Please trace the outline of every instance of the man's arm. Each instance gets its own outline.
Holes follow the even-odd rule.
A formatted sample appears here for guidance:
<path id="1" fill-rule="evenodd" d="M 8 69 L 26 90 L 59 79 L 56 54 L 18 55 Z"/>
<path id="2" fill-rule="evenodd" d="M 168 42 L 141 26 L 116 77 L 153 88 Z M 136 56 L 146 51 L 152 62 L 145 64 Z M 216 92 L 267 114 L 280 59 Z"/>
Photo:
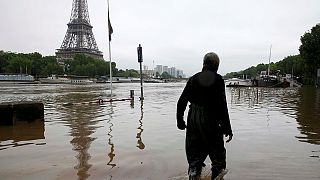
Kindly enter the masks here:
<path id="1" fill-rule="evenodd" d="M 186 127 L 186 125 L 184 119 L 184 112 L 186 108 L 188 102 L 188 98 L 190 89 L 190 78 L 186 85 L 178 101 L 177 106 L 177 111 L 176 116 L 177 122 L 177 126 L 180 130 L 184 130 Z"/>
<path id="2" fill-rule="evenodd" d="M 229 136 L 229 140 L 228 138 L 227 142 L 231 141 L 233 134 L 230 121 L 228 110 L 226 98 L 225 91 L 225 86 L 224 81 L 221 77 L 221 80 L 220 86 L 221 92 L 221 124 L 223 132 L 226 136 Z"/>

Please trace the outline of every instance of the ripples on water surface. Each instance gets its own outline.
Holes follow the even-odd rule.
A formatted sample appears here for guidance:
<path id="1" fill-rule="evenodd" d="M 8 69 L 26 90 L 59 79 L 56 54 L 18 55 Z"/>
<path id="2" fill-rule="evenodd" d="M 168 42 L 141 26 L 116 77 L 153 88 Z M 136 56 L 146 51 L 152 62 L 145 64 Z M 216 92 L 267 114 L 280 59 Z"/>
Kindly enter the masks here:
<path id="1" fill-rule="evenodd" d="M 87 103 L 101 98 L 106 100 L 111 96 L 107 84 L 99 84 L 91 86 L 56 85 L 0 85 L 0 102 L 20 101 L 24 100 L 33 101 L 41 101 L 45 103 L 45 123 L 38 122 L 21 124 L 13 127 L 0 127 L 0 179 L 166 179 L 186 174 L 187 166 L 184 149 L 184 131 L 177 131 L 175 117 L 176 103 L 184 87 L 185 83 L 163 84 L 144 84 L 145 101 L 139 101 L 140 91 L 139 84 L 114 84 L 113 91 L 115 98 L 128 98 L 131 90 L 135 90 L 135 102 L 124 101 L 100 104 L 94 103 Z M 235 136 L 233 141 L 226 145 L 228 153 L 227 158 L 229 171 L 224 179 L 320 179 L 320 90 L 313 88 L 289 89 L 241 88 L 226 88 L 230 116 Z M 208 167 L 210 162 L 206 161 Z"/>

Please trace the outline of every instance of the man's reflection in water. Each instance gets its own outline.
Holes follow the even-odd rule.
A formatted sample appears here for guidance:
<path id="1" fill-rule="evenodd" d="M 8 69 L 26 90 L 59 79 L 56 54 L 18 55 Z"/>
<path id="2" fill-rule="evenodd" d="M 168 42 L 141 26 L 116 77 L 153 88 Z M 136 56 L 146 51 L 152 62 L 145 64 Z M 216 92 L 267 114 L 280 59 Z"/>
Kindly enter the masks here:
<path id="1" fill-rule="evenodd" d="M 297 121 L 300 126 L 298 128 L 302 135 L 305 135 L 303 136 L 297 136 L 298 140 L 302 142 L 306 142 L 312 144 L 320 145 L 320 94 L 320 90 L 319 88 L 309 87 L 303 87 L 305 88 L 300 88 L 299 93 L 300 98 L 299 99 L 297 105 Z"/>
<path id="2" fill-rule="evenodd" d="M 109 120 L 106 122 L 110 125 L 109 127 L 109 131 L 107 135 L 109 136 L 108 141 L 108 145 L 110 145 L 110 152 L 108 154 L 109 160 L 107 164 L 107 165 L 111 166 L 111 169 L 117 165 L 114 163 L 112 163 L 115 156 L 114 149 L 115 147 L 112 141 L 112 136 L 113 138 L 112 133 L 111 135 L 113 125 L 112 120 L 113 117 L 111 116 L 114 114 L 112 102 L 110 102 L 110 107 Z"/>
<path id="3" fill-rule="evenodd" d="M 140 124 L 138 128 L 137 127 L 138 131 L 136 138 L 138 139 L 137 143 L 137 147 L 142 150 L 146 147 L 145 146 L 143 142 L 142 141 L 141 135 L 142 135 L 143 130 L 142 126 L 143 128 L 143 122 L 142 124 L 143 116 L 143 100 L 139 101 L 141 102 L 141 107 L 140 105 L 141 111 L 141 116 L 139 120 L 139 124 Z"/>

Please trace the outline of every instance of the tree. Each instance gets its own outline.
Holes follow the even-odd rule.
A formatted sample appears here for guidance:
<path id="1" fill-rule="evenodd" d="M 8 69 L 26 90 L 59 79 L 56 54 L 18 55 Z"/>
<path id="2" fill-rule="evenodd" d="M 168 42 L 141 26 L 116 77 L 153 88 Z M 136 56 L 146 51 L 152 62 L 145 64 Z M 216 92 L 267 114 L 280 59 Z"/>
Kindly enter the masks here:
<path id="1" fill-rule="evenodd" d="M 74 57 L 74 59 L 66 60 L 65 63 L 65 74 L 80 75 L 84 76 L 95 77 L 109 75 L 110 73 L 110 63 L 100 59 L 95 59 L 89 56 L 87 56 L 83 54 L 79 54 Z M 117 70 L 115 61 L 111 63 L 112 71 L 112 75 L 116 75 L 118 70 Z"/>
<path id="2" fill-rule="evenodd" d="M 301 45 L 299 49 L 301 57 L 304 59 L 307 66 L 306 76 L 307 76 L 312 79 L 315 80 L 316 74 L 316 69 L 320 68 L 320 24 L 318 24 L 312 28 L 311 31 L 306 32 L 301 38 Z"/>
<path id="3" fill-rule="evenodd" d="M 118 71 L 116 75 L 115 73 L 116 76 L 123 77 L 134 77 L 136 78 L 140 76 L 138 72 L 139 71 L 137 71 L 133 69 L 126 69 L 125 71 L 121 70 Z"/>
<path id="4" fill-rule="evenodd" d="M 63 68 L 57 61 L 55 56 L 43 56 L 37 52 L 27 54 L 19 53 L 5 52 L 0 50 L 0 73 L 27 73 L 37 77 L 45 76 L 49 76 L 53 74 L 58 75 L 66 74 L 71 75 L 81 75 L 85 76 L 94 77 L 105 76 L 110 74 L 110 63 L 100 59 L 95 59 L 89 56 L 83 54 L 79 54 L 74 57 L 74 59 L 66 60 L 65 59 Z M 122 76 L 129 77 L 139 77 L 139 73 L 135 70 L 131 69 L 125 71 L 116 69 L 116 62 L 111 62 L 112 71 L 113 75 L 121 74 Z"/>
<path id="5" fill-rule="evenodd" d="M 41 59 L 42 63 L 41 70 L 40 74 L 45 76 L 49 76 L 54 74 L 59 75 L 63 74 L 63 67 L 60 66 L 57 62 L 54 56 L 46 56 Z"/>
<path id="6" fill-rule="evenodd" d="M 291 74 L 293 70 L 294 77 L 295 76 L 299 76 L 299 77 L 303 76 L 304 72 L 304 63 L 305 65 L 304 59 L 302 59 L 300 55 L 296 55 L 292 56 L 289 56 L 280 61 L 276 63 L 275 63 L 277 67 L 281 72 L 281 73 L 286 74 Z"/>
<path id="7" fill-rule="evenodd" d="M 31 75 L 38 77 L 36 76 L 41 75 L 41 71 L 44 67 L 45 65 L 42 57 L 38 58 L 38 57 L 32 60 L 32 64 Z"/>
<path id="8" fill-rule="evenodd" d="M 156 77 L 160 77 L 160 73 L 158 72 L 156 72 Z"/>
<path id="9" fill-rule="evenodd" d="M 133 69 L 127 70 L 126 68 L 126 77 L 135 77 L 136 78 L 140 76 L 138 72 L 139 71 L 137 71 Z"/>
<path id="10" fill-rule="evenodd" d="M 115 62 L 111 62 L 111 64 L 112 74 L 116 74 L 118 70 L 117 71 L 116 64 Z M 109 68 L 109 66 L 107 67 Z M 108 62 L 108 64 L 109 64 L 109 63 Z M 109 70 L 109 71 L 110 71 L 111 70 Z"/>
<path id="11" fill-rule="evenodd" d="M 270 64 L 270 73 L 272 74 L 276 74 L 280 70 L 280 74 L 284 75 L 285 74 L 291 74 L 293 70 L 294 76 L 303 77 L 305 69 L 304 60 L 305 59 L 302 59 L 300 55 L 292 55 L 294 56 L 289 56 L 280 61 L 273 63 Z M 248 77 L 254 78 L 257 75 L 262 71 L 267 71 L 268 67 L 268 64 L 258 64 L 257 66 L 253 66 L 244 70 L 238 72 L 234 72 L 228 73 L 223 77 L 227 78 L 238 77 L 243 77 L 241 76 L 246 75 Z"/>
<path id="12" fill-rule="evenodd" d="M 24 56 L 23 58 L 21 55 L 12 55 L 14 56 L 10 56 L 8 65 L 6 67 L 6 72 L 11 73 L 23 73 L 23 69 L 25 66 L 27 61 Z"/>
<path id="13" fill-rule="evenodd" d="M 2 51 L 0 51 L 0 73 L 5 73 L 6 71 L 6 66 L 8 65 L 9 61 L 9 54 Z"/>
<path id="14" fill-rule="evenodd" d="M 161 77 L 165 79 L 172 78 L 172 76 L 167 72 L 163 72 L 161 75 Z"/>

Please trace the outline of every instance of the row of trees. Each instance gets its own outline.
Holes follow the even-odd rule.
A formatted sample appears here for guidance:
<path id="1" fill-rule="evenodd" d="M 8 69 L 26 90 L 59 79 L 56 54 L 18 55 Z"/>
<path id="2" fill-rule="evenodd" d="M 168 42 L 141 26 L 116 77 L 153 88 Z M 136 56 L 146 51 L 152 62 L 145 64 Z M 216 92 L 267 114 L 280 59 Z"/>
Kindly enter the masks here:
<path id="1" fill-rule="evenodd" d="M 49 76 L 53 74 L 60 75 L 66 74 L 71 75 L 85 76 L 94 77 L 105 76 L 110 74 L 109 62 L 102 60 L 95 59 L 91 57 L 79 54 L 75 56 L 73 60 L 67 60 L 64 62 L 64 66 L 59 65 L 57 61 L 55 56 L 43 56 L 38 52 L 26 54 L 20 53 L 16 53 L 0 51 L 0 73 L 4 73 L 6 74 L 11 73 L 30 74 L 37 77 Z M 129 77 L 139 77 L 139 73 L 135 70 L 131 69 L 121 70 L 116 69 L 116 62 L 111 62 L 112 72 L 114 76 Z"/>
<path id="2" fill-rule="evenodd" d="M 66 60 L 64 64 L 65 74 L 77 75 L 82 76 L 87 76 L 92 77 L 101 76 L 109 74 L 110 70 L 109 66 L 110 66 L 109 62 L 108 62 L 90 57 L 82 54 L 77 54 L 74 58 L 70 60 Z M 117 70 L 115 61 L 111 63 L 112 70 L 112 74 L 116 75 Z"/>
<path id="3" fill-rule="evenodd" d="M 290 74 L 293 72 L 294 75 L 300 77 L 301 82 L 305 84 L 314 84 L 317 79 L 317 69 L 320 69 L 320 24 L 318 24 L 312 28 L 311 31 L 306 32 L 301 38 L 301 45 L 299 49 L 300 54 L 298 55 L 289 56 L 278 62 L 274 63 L 270 63 L 270 69 L 271 73 Z M 226 78 L 237 77 L 245 75 L 249 76 L 253 78 L 257 76 L 261 71 L 266 71 L 268 68 L 268 64 L 258 64 L 257 66 L 253 66 L 244 70 L 237 72 L 232 72 L 225 75 Z"/>
<path id="4" fill-rule="evenodd" d="M 57 64 L 55 57 L 52 56 L 42 57 L 42 55 L 38 53 L 34 53 L 26 54 L 20 53 L 18 54 L 10 52 L 6 53 L 7 52 L 0 51 L 0 73 L 20 73 L 36 75 L 60 74 L 63 72 L 63 68 Z"/>
<path id="5" fill-rule="evenodd" d="M 94 77 L 109 76 L 110 68 L 109 69 L 110 63 L 103 60 L 95 59 L 91 57 L 81 54 L 76 55 L 72 60 L 66 60 L 63 67 L 57 61 L 55 56 L 43 56 L 38 52 L 26 54 L 20 53 L 16 53 L 0 51 L 0 73 L 11 74 L 9 73 L 18 74 L 28 74 L 32 75 L 36 77 L 43 77 L 53 75 L 61 75 L 65 74 L 72 75 Z M 111 66 L 113 76 L 124 77 L 140 77 L 139 72 L 133 69 L 119 70 L 116 67 L 116 63 L 112 61 Z M 162 74 L 157 73 L 157 77 L 166 78 L 173 78 L 166 71 Z"/>
<path id="6" fill-rule="evenodd" d="M 304 72 L 304 59 L 299 55 L 295 55 L 293 56 L 289 56 L 278 62 L 274 63 L 270 63 L 270 73 L 273 74 L 279 73 L 282 74 L 291 74 L 293 70 L 293 72 L 295 76 L 299 76 L 299 77 L 303 76 Z M 237 77 L 244 75 L 246 75 L 253 78 L 257 76 L 261 71 L 265 71 L 267 70 L 269 65 L 265 64 L 261 63 L 263 64 L 258 64 L 257 66 L 253 66 L 244 70 L 237 72 L 232 72 L 225 75 L 226 78 Z"/>

